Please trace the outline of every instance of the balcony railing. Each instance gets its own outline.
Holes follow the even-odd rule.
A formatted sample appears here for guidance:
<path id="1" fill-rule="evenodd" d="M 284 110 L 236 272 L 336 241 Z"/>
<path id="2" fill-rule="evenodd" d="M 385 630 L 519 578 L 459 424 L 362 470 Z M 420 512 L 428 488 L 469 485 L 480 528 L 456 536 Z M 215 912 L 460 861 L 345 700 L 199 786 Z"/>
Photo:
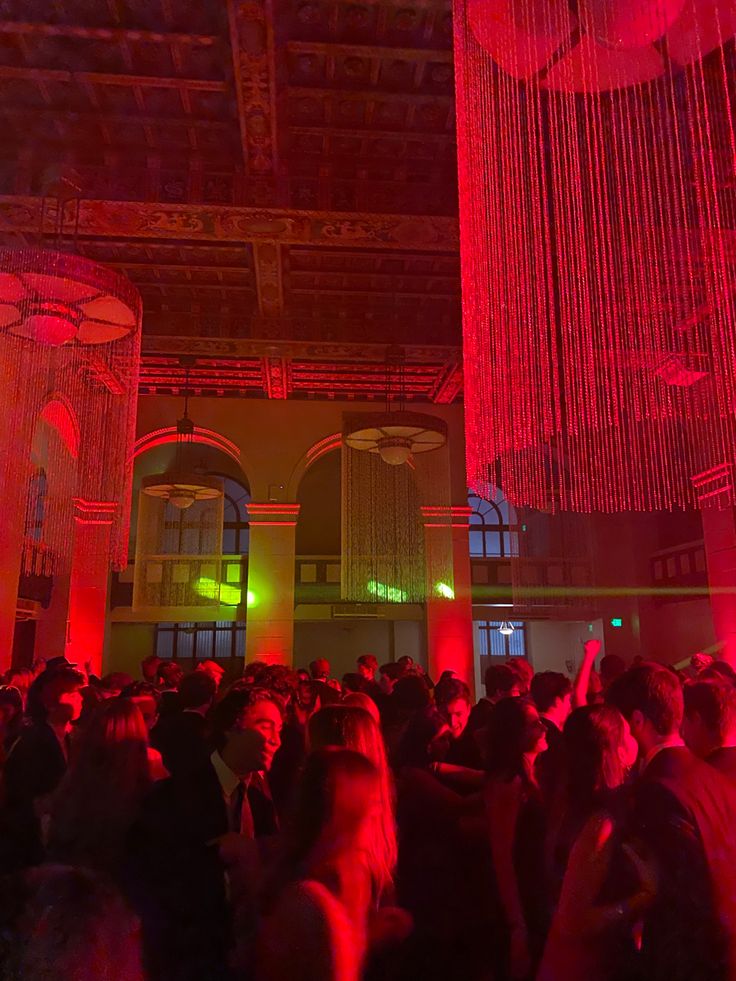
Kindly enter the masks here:
<path id="1" fill-rule="evenodd" d="M 133 578 L 133 609 L 157 607 L 218 607 L 225 606 L 238 607 L 247 605 L 247 556 L 239 555 L 148 555 L 136 565 Z"/>

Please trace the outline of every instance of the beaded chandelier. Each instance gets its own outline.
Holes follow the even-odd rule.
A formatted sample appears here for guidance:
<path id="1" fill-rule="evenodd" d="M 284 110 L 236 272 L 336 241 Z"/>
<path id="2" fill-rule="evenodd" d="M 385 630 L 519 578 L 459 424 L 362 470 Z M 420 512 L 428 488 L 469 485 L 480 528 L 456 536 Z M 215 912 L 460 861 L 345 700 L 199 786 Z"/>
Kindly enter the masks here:
<path id="1" fill-rule="evenodd" d="M 694 505 L 693 476 L 732 457 L 736 400 L 736 195 L 736 127 L 732 108 L 736 6 L 729 0 L 508 0 L 456 0 L 455 11 L 468 481 L 484 497 L 499 479 L 513 503 L 547 510 L 606 511 L 666 509 Z"/>

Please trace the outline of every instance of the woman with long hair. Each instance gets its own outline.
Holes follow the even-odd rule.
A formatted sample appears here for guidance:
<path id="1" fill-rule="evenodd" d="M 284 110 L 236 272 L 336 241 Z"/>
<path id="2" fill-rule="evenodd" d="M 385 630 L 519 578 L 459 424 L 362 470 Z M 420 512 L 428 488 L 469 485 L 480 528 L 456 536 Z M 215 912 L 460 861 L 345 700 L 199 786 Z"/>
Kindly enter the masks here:
<path id="1" fill-rule="evenodd" d="M 352 705 L 336 704 L 322 707 L 309 720 L 307 732 L 308 750 L 314 750 L 332 746 L 353 750 L 366 756 L 377 770 L 379 781 L 379 806 L 372 815 L 373 828 L 369 838 L 369 847 L 371 851 L 371 865 L 376 876 L 374 884 L 377 899 L 391 889 L 397 858 L 394 787 L 381 732 L 373 717 L 364 709 Z"/>
<path id="2" fill-rule="evenodd" d="M 367 945 L 368 919 L 371 905 L 372 885 L 381 871 L 372 866 L 373 854 L 369 846 L 375 810 L 380 807 L 380 778 L 376 767 L 363 755 L 348 749 L 320 749 L 310 754 L 305 765 L 287 845 L 285 881 L 259 931 L 257 978 L 261 981 L 359 981 Z"/>
<path id="3" fill-rule="evenodd" d="M 541 881 L 544 869 L 544 814 L 535 772 L 537 757 L 547 748 L 545 727 L 532 700 L 517 697 L 502 700 L 493 707 L 487 727 L 486 762 L 488 777 L 484 791 L 485 809 L 497 891 L 506 932 L 496 942 L 496 953 L 502 976 L 519 981 L 532 977 L 542 949 L 546 930 L 547 904 Z"/>
<path id="4" fill-rule="evenodd" d="M 52 800 L 48 817 L 47 852 L 53 860 L 114 872 L 119 861 L 127 832 L 138 815 L 140 806 L 151 782 L 148 755 L 148 732 L 140 709 L 128 699 L 111 699 L 100 705 L 80 734 L 69 769 Z"/>
<path id="5" fill-rule="evenodd" d="M 554 802 L 548 844 L 548 864 L 552 873 L 553 892 L 559 891 L 559 899 L 546 944 L 538 978 L 542 981 L 609 981 L 634 976 L 635 948 L 632 927 L 656 893 L 654 869 L 618 837 L 625 777 L 637 758 L 637 745 L 622 714 L 611 705 L 591 705 L 576 709 L 567 720 L 563 733 L 564 766 L 563 779 Z"/>

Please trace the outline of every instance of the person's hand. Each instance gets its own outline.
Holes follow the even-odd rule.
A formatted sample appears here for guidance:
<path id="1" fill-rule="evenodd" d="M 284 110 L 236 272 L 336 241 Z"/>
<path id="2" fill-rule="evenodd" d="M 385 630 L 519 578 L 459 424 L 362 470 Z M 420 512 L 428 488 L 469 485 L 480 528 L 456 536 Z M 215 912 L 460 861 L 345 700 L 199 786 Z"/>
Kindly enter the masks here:
<path id="1" fill-rule="evenodd" d="M 414 924 L 413 918 L 409 912 L 400 907 L 380 907 L 371 915 L 369 923 L 369 943 L 371 947 L 382 947 L 401 943 L 411 934 Z"/>
<path id="2" fill-rule="evenodd" d="M 634 847 L 628 844 L 624 844 L 622 848 L 634 866 L 640 881 L 641 892 L 645 894 L 651 901 L 656 897 L 659 879 L 657 866 L 655 862 L 652 858 L 645 858 L 636 851 Z"/>
<path id="3" fill-rule="evenodd" d="M 584 642 L 584 655 L 586 659 L 594 660 L 600 652 L 602 645 L 600 639 L 592 638 Z"/>
<path id="4" fill-rule="evenodd" d="M 525 926 L 519 924 L 512 926 L 510 936 L 510 962 L 509 966 L 510 976 L 515 981 L 522 981 L 531 974 L 532 966 L 532 960 L 529 948 L 529 940 L 527 931 Z"/>

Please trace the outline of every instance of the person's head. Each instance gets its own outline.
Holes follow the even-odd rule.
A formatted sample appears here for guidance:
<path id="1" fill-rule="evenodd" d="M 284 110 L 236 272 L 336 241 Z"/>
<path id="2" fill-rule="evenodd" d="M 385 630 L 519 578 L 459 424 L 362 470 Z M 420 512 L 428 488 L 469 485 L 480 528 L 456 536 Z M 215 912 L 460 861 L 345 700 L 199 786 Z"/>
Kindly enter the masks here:
<path id="1" fill-rule="evenodd" d="M 138 706 L 132 698 L 105 699 L 91 715 L 76 743 L 70 771 L 86 770 L 99 778 L 101 774 L 119 785 L 126 784 L 137 785 L 139 781 L 148 782 L 148 729 L 143 715 Z"/>
<path id="2" fill-rule="evenodd" d="M 312 661 L 309 665 L 309 669 L 312 679 L 318 681 L 327 681 L 330 675 L 330 665 L 328 660 L 324 658 L 319 658 Z"/>
<path id="3" fill-rule="evenodd" d="M 342 681 L 342 687 L 345 692 L 363 692 L 367 690 L 368 682 L 362 674 L 355 672 L 349 672 L 344 675 Z"/>
<path id="4" fill-rule="evenodd" d="M 578 813 L 590 811 L 605 793 L 622 785 L 628 772 L 636 761 L 638 749 L 627 722 L 617 708 L 610 705 L 594 705 L 578 708 L 570 714 L 563 731 L 564 764 L 563 799 L 565 807 Z"/>
<path id="5" fill-rule="evenodd" d="M 13 670 L 7 672 L 5 678 L 5 685 L 16 688 L 20 692 L 23 703 L 23 707 L 25 710 L 28 691 L 34 679 L 34 675 L 32 671 L 24 670 Z"/>
<path id="6" fill-rule="evenodd" d="M 38 687 L 38 708 L 37 721 L 45 721 L 54 726 L 65 726 L 79 719 L 83 704 L 81 691 L 84 685 L 84 676 L 74 668 L 62 667 L 43 673 L 37 680 Z"/>
<path id="7" fill-rule="evenodd" d="M 301 668 L 302 669 L 297 669 L 295 673 L 297 678 L 297 684 L 304 681 L 309 682 L 311 679 L 309 671 L 307 669 Z"/>
<path id="8" fill-rule="evenodd" d="M 607 654 L 600 660 L 600 680 L 604 690 L 608 688 L 610 684 L 623 674 L 626 670 L 626 665 L 624 661 L 620 656 L 613 654 Z"/>
<path id="9" fill-rule="evenodd" d="M 400 712 L 409 713 L 429 706 L 431 699 L 429 690 L 425 681 L 420 675 L 410 674 L 398 679 L 393 688 L 392 697 L 392 703 Z"/>
<path id="10" fill-rule="evenodd" d="M 246 684 L 250 684 L 259 687 L 266 687 L 266 679 L 269 667 L 267 663 L 259 660 L 255 660 L 246 664 L 243 672 L 242 679 Z"/>
<path id="11" fill-rule="evenodd" d="M 283 714 L 281 702 L 273 693 L 264 688 L 250 686 L 229 691 L 215 706 L 212 713 L 212 727 L 215 744 L 223 759 L 233 772 L 240 776 L 256 771 L 268 770 L 281 743 L 281 733 L 283 722 Z"/>
<path id="12" fill-rule="evenodd" d="M 697 652 L 691 657 L 690 665 L 692 672 L 696 676 L 706 669 L 711 667 L 714 663 L 714 659 L 713 656 L 705 652 Z"/>
<path id="13" fill-rule="evenodd" d="M 562 673 L 549 671 L 539 673 L 534 676 L 531 683 L 531 696 L 536 705 L 540 715 L 547 717 L 561 729 L 570 713 L 572 706 L 572 686 L 570 680 Z"/>
<path id="14" fill-rule="evenodd" d="M 639 746 L 641 752 L 645 755 L 657 745 L 678 735 L 683 717 L 683 694 L 680 682 L 676 675 L 660 665 L 645 663 L 627 671 L 609 686 L 606 696 L 607 702 L 619 709 L 629 724 L 631 731 Z"/>
<path id="15" fill-rule="evenodd" d="M 711 679 L 723 681 L 736 686 L 736 672 L 732 666 L 727 662 L 722 660 L 715 660 L 711 666 L 703 670 L 699 676 L 699 680 Z"/>
<path id="16" fill-rule="evenodd" d="M 682 731 L 685 742 L 696 755 L 705 758 L 717 749 L 726 746 L 736 746 L 736 688 L 724 680 L 715 681 L 700 680 L 684 687 L 684 716 Z"/>
<path id="17" fill-rule="evenodd" d="M 178 690 L 181 708 L 185 710 L 196 711 L 204 714 L 209 710 L 214 702 L 217 691 L 217 681 L 206 671 L 196 671 L 181 678 Z"/>
<path id="18" fill-rule="evenodd" d="M 363 692 L 352 692 L 348 691 L 344 696 L 342 700 L 342 704 L 356 707 L 363 709 L 369 713 L 375 721 L 376 725 L 380 726 L 380 713 L 378 707 L 372 697 Z"/>
<path id="19" fill-rule="evenodd" d="M 221 665 L 210 659 L 197 663 L 196 672 L 201 672 L 210 676 L 215 683 L 217 689 L 220 685 L 225 672 Z"/>
<path id="20" fill-rule="evenodd" d="M 93 978 L 108 981 L 144 981 L 140 925 L 138 920 L 112 885 L 87 869 L 43 864 L 25 873 L 21 884 L 13 886 L 18 912 L 7 934 L 7 977 L 33 981 L 88 981 Z"/>
<path id="21" fill-rule="evenodd" d="M 158 720 L 159 715 L 160 693 L 156 686 L 146 681 L 134 681 L 121 691 L 120 696 L 129 700 L 137 706 L 142 715 L 148 731 L 152 730 Z"/>
<path id="22" fill-rule="evenodd" d="M 325 851 L 336 850 L 354 852 L 357 860 L 361 854 L 370 854 L 368 847 L 375 824 L 375 815 L 380 806 L 380 785 L 378 771 L 366 756 L 353 750 L 333 747 L 314 750 L 307 758 L 298 790 L 289 850 L 293 864 L 301 866 L 309 874 L 310 859 L 318 847 L 320 863 L 324 861 Z"/>
<path id="23" fill-rule="evenodd" d="M 140 664 L 142 679 L 148 683 L 155 684 L 157 679 L 157 671 L 159 666 L 162 662 L 158 656 L 152 654 L 142 660 Z"/>
<path id="24" fill-rule="evenodd" d="M 128 674 L 121 672 L 111 672 L 102 677 L 97 687 L 104 698 L 115 698 L 119 696 L 124 689 L 133 683 L 134 679 Z"/>
<path id="25" fill-rule="evenodd" d="M 400 657 L 397 662 L 396 662 L 403 671 L 407 671 L 412 669 L 416 666 L 414 660 L 410 655 L 404 655 Z"/>
<path id="26" fill-rule="evenodd" d="M 385 694 L 391 694 L 396 683 L 403 674 L 401 667 L 392 661 L 379 666 L 379 675 L 378 682 L 382 692 Z"/>
<path id="27" fill-rule="evenodd" d="M 456 739 L 461 736 L 467 725 L 472 705 L 472 700 L 468 686 L 461 680 L 457 678 L 451 678 L 445 680 L 436 692 L 437 707 L 442 717 L 449 727 L 452 738 Z"/>
<path id="28" fill-rule="evenodd" d="M 510 779 L 516 776 L 529 777 L 533 763 L 537 756 L 547 748 L 546 729 L 532 700 L 528 698 L 504 698 L 496 704 L 490 714 L 486 732 L 486 766 L 489 773 L 502 779 Z"/>
<path id="29" fill-rule="evenodd" d="M 173 661 L 164 661 L 158 666 L 157 673 L 157 682 L 161 690 L 176 690 L 180 682 L 184 675 L 184 671 L 179 664 Z"/>
<path id="30" fill-rule="evenodd" d="M 506 664 L 491 664 L 486 669 L 484 679 L 487 699 L 494 704 L 504 698 L 511 697 L 517 697 L 522 694 L 522 687 L 517 674 Z"/>
<path id="31" fill-rule="evenodd" d="M 371 654 L 364 654 L 358 658 L 357 663 L 358 673 L 367 681 L 373 681 L 378 668 L 378 662 L 376 657 Z"/>
<path id="32" fill-rule="evenodd" d="M 18 732 L 23 721 L 23 698 L 20 691 L 16 687 L 4 685 L 0 689 L 0 739 L 4 739 Z"/>
<path id="33" fill-rule="evenodd" d="M 517 676 L 521 695 L 527 695 L 530 690 L 531 681 L 534 675 L 534 671 L 530 663 L 523 657 L 512 657 L 506 663 Z"/>

